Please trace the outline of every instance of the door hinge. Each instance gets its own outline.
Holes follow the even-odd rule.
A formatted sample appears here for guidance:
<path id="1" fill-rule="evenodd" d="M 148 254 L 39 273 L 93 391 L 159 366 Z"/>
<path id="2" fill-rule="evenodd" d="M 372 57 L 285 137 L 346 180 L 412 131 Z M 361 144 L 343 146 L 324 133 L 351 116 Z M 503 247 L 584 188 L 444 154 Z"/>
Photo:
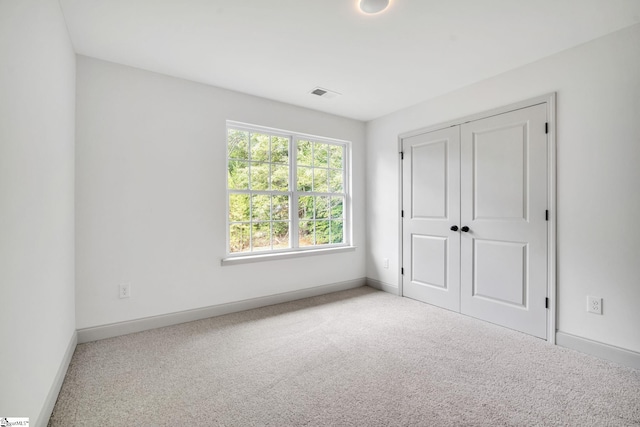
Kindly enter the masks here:
<path id="1" fill-rule="evenodd" d="M 404 158 L 404 152 L 400 152 L 401 160 L 405 159 Z"/>
<path id="2" fill-rule="evenodd" d="M 404 268 L 401 268 L 401 275 L 404 275 Z"/>
<path id="3" fill-rule="evenodd" d="M 549 221 L 549 210 L 545 210 L 545 220 L 548 221 Z"/>
<path id="4" fill-rule="evenodd" d="M 549 307 L 549 299 L 547 296 L 545 299 L 545 308 L 548 309 Z"/>
<path id="5" fill-rule="evenodd" d="M 402 210 L 401 213 L 401 217 L 404 217 L 404 210 Z"/>
<path id="6" fill-rule="evenodd" d="M 549 125 L 548 127 L 549 123 L 547 121 L 545 124 L 545 134 L 548 134 L 549 132 Z"/>

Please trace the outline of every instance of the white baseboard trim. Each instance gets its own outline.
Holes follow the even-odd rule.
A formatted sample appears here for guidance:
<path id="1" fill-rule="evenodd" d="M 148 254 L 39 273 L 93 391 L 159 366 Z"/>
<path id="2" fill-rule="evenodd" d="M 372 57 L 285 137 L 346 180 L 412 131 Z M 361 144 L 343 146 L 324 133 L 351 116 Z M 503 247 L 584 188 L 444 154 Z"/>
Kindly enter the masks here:
<path id="1" fill-rule="evenodd" d="M 618 364 L 638 369 L 640 369 L 640 353 L 618 347 L 595 341 L 562 332 L 556 332 L 556 344 L 560 346 L 568 348 L 587 354 L 618 363 Z"/>
<path id="2" fill-rule="evenodd" d="M 78 333 L 74 331 L 56 375 L 53 383 L 45 400 L 44 404 L 38 417 L 32 424 L 38 427 L 45 427 L 47 426 L 65 378 L 70 363 L 78 342 Z"/>
<path id="3" fill-rule="evenodd" d="M 369 278 L 367 276 L 366 280 L 366 284 L 371 287 L 382 291 L 396 295 L 399 295 L 399 288 L 396 286 L 390 285 L 388 284 L 375 279 Z"/>
<path id="4" fill-rule="evenodd" d="M 361 278 L 352 280 L 267 296 L 190 310 L 128 321 L 82 329 L 78 329 L 78 343 L 84 343 L 173 325 L 243 311 L 331 293 L 360 287 L 366 285 L 366 278 Z"/>

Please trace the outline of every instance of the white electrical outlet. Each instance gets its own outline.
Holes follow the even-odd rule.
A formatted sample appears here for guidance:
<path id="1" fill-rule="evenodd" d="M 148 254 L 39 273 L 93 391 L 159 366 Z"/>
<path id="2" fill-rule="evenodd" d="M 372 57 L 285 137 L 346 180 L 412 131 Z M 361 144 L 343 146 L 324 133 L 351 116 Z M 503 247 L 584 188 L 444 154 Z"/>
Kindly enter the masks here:
<path id="1" fill-rule="evenodd" d="M 384 258 L 383 261 L 383 267 L 386 269 L 390 268 L 389 267 L 389 260 L 388 258 Z"/>
<path id="2" fill-rule="evenodd" d="M 591 313 L 600 314 L 601 316 L 602 312 L 602 298 L 595 297 L 591 296 L 587 296 L 587 311 Z"/>
<path id="3" fill-rule="evenodd" d="M 131 289 L 130 284 L 120 284 L 119 289 L 119 298 L 128 298 L 130 297 Z"/>

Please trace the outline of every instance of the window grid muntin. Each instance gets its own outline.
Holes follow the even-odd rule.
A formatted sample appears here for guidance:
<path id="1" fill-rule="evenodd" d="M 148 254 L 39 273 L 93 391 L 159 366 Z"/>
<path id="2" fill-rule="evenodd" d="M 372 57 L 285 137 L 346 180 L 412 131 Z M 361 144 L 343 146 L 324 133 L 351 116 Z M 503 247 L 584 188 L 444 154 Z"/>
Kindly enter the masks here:
<path id="1" fill-rule="evenodd" d="M 249 208 L 248 219 L 244 221 L 232 221 L 229 213 L 227 217 L 227 229 L 230 230 L 233 225 L 248 225 L 249 231 L 249 251 L 241 251 L 231 252 L 231 237 L 229 234 L 227 249 L 230 254 L 247 253 L 251 253 L 255 252 L 254 244 L 253 225 L 259 223 L 268 223 L 272 225 L 274 223 L 288 223 L 289 235 L 289 248 L 291 244 L 292 227 L 291 226 L 292 221 L 291 214 L 291 192 L 274 191 L 228 190 L 227 202 L 228 210 L 230 196 L 236 194 L 244 194 L 248 196 L 249 200 Z M 261 196 L 270 196 L 269 207 L 269 219 L 259 218 L 254 218 L 254 210 L 253 196 Z M 287 220 L 274 219 L 273 199 L 278 196 L 287 197 L 289 201 L 288 206 Z M 271 244 L 271 250 L 275 250 L 273 248 L 274 237 L 272 233 L 270 238 Z M 257 251 L 264 252 L 264 248 Z"/>
<path id="2" fill-rule="evenodd" d="M 291 165 L 296 174 L 294 183 L 295 193 L 294 201 L 295 205 L 295 212 L 299 214 L 299 198 L 305 196 L 314 196 L 314 207 L 313 211 L 314 215 L 313 219 L 306 219 L 300 218 L 297 214 L 295 219 L 296 227 L 301 222 L 310 222 L 314 224 L 313 233 L 313 245 L 303 247 L 323 247 L 347 244 L 346 213 L 347 198 L 346 187 L 346 183 L 347 175 L 346 170 L 347 144 L 327 141 L 320 138 L 296 137 L 294 140 L 294 148 L 293 152 L 296 157 L 295 165 Z M 316 219 L 316 196 L 325 197 L 341 197 L 343 201 L 342 217 L 341 221 L 342 225 L 342 236 L 339 243 L 331 243 L 331 226 L 332 222 L 330 218 L 326 219 Z M 329 170 L 341 171 L 342 183 L 342 192 L 321 192 L 315 191 L 315 169 L 327 170 L 327 189 L 330 189 L 329 177 L 330 175 Z M 310 168 L 312 171 L 312 191 L 305 191 L 299 189 L 297 173 L 299 168 Z M 327 243 L 317 244 L 317 222 L 328 221 L 329 233 L 329 239 Z M 304 163 L 301 165 L 298 158 L 300 153 L 299 146 L 302 143 L 311 143 L 310 167 Z M 316 161 L 316 144 L 327 145 L 327 156 L 326 167 L 315 165 Z M 331 146 L 337 146 L 341 147 L 342 156 L 341 163 L 341 169 L 331 168 Z M 299 248 L 301 238 L 299 228 L 294 235 L 298 241 L 296 243 Z M 339 222 L 337 218 L 335 222 Z"/>
<path id="3" fill-rule="evenodd" d="M 308 223 L 313 224 L 313 246 L 322 246 L 336 244 L 343 244 L 345 239 L 345 231 L 344 227 L 345 221 L 345 215 L 346 195 L 338 193 L 302 193 L 298 192 L 297 198 L 298 204 L 300 198 L 309 197 L 313 199 L 312 217 L 304 217 L 300 216 L 300 209 L 298 206 L 298 222 L 303 223 Z M 318 244 L 317 239 L 317 229 L 318 223 L 326 223 L 329 229 L 328 242 Z M 317 214 L 319 210 L 317 204 L 319 197 L 327 198 L 325 207 L 327 212 L 326 217 L 318 217 Z M 332 226 L 335 224 L 342 224 L 342 233 L 339 234 L 340 237 L 339 242 L 334 242 L 334 235 Z M 334 200 L 338 200 L 341 207 L 341 212 L 340 216 L 333 216 Z M 301 236 L 298 234 L 299 242 Z"/>
<path id="4" fill-rule="evenodd" d="M 288 191 L 232 189 L 227 188 L 227 194 L 252 194 L 289 195 L 289 212 L 287 221 L 273 220 L 273 205 L 270 210 L 270 243 L 271 250 L 254 249 L 253 228 L 251 224 L 259 222 L 263 223 L 268 221 L 254 221 L 250 212 L 250 221 L 230 221 L 229 212 L 229 195 L 227 199 L 227 252 L 230 256 L 260 253 L 275 253 L 345 246 L 349 245 L 350 227 L 350 212 L 349 177 L 348 170 L 350 150 L 348 142 L 331 140 L 320 137 L 291 133 L 255 126 L 228 122 L 227 128 L 227 139 L 230 129 L 248 133 L 248 162 L 252 162 L 251 134 L 261 134 L 269 136 L 269 183 L 268 187 L 273 188 L 273 165 L 286 165 L 289 169 Z M 332 197 L 342 199 L 342 218 L 315 219 L 315 208 L 314 219 L 308 221 L 314 221 L 314 245 L 300 247 L 299 242 L 299 223 L 306 220 L 298 219 L 298 200 L 299 196 L 317 196 Z M 297 184 L 298 155 L 298 141 L 309 141 L 312 145 L 311 169 L 322 169 L 327 171 L 327 190 L 332 190 L 331 171 L 340 172 L 342 184 L 342 192 L 297 191 Z M 250 234 L 249 239 L 250 245 L 248 251 L 231 252 L 231 240 L 230 231 L 233 225 L 248 223 Z M 274 247 L 273 223 L 288 222 L 289 238 L 289 246 L 283 249 Z M 273 162 L 273 143 L 274 137 L 288 139 L 288 163 L 278 162 Z M 317 230 L 315 226 L 317 221 L 329 221 L 329 235 L 327 243 L 317 243 Z M 316 154 L 316 144 L 322 144 L 327 146 L 327 156 L 326 165 L 315 166 Z M 334 167 L 332 161 L 332 147 L 339 147 L 343 157 L 340 162 L 340 168 Z M 340 241 L 334 242 L 332 223 L 341 223 L 342 229 Z M 251 167 L 249 167 L 248 188 L 252 187 Z M 236 160 L 229 157 L 228 144 L 227 140 L 227 168 L 230 161 Z M 250 202 L 250 209 L 254 208 Z M 332 206 L 327 206 L 330 211 Z"/>

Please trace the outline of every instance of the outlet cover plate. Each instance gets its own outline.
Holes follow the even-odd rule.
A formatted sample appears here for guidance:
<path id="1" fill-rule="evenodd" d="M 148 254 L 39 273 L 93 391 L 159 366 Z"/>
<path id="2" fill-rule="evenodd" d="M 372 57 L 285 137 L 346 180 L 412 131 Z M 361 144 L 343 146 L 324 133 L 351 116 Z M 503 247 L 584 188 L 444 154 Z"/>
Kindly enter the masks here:
<path id="1" fill-rule="evenodd" d="M 602 315 L 602 298 L 590 296 L 587 296 L 587 311 L 591 313 Z"/>
<path id="2" fill-rule="evenodd" d="M 131 291 L 130 284 L 120 284 L 119 289 L 119 298 L 129 298 L 130 296 Z"/>

